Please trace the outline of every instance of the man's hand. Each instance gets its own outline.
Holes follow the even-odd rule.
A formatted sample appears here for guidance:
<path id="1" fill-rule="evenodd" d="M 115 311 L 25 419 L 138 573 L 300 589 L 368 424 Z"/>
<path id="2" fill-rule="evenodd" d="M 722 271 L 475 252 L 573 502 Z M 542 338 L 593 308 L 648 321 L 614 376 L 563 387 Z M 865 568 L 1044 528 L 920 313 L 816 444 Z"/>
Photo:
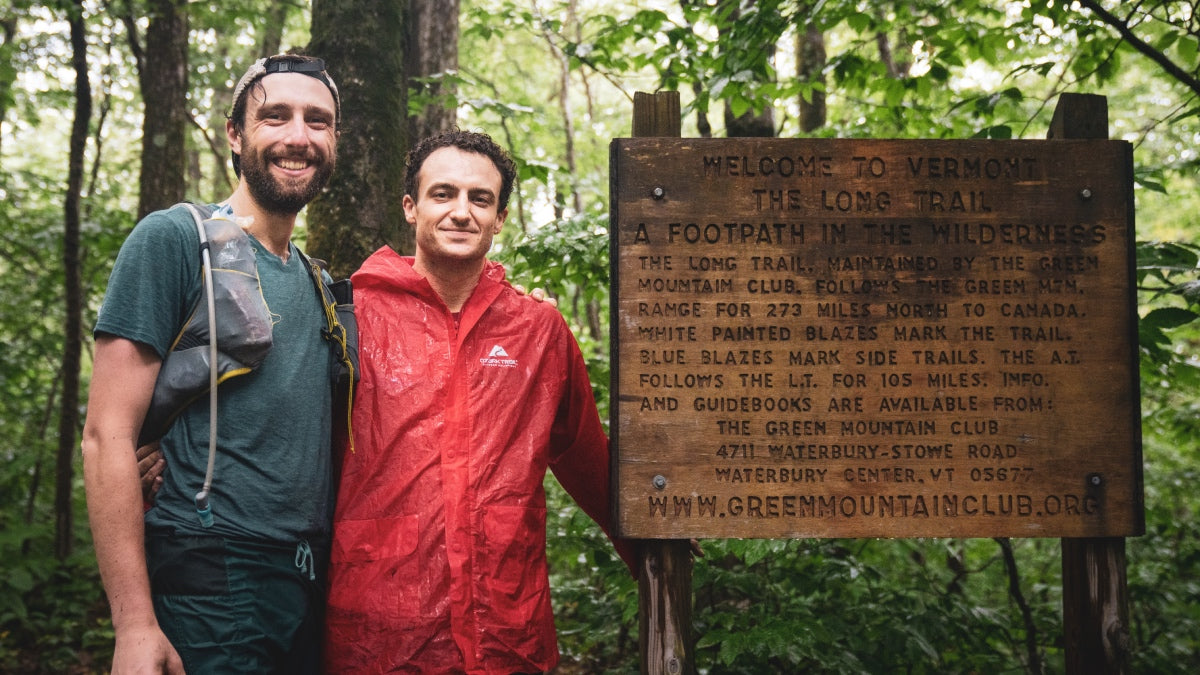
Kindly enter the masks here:
<path id="1" fill-rule="evenodd" d="M 163 482 L 162 474 L 166 466 L 158 441 L 136 449 L 136 454 L 138 461 L 138 467 L 142 490 L 143 501 L 147 506 L 153 503 L 155 497 Z"/>
<path id="2" fill-rule="evenodd" d="M 525 287 L 515 283 L 512 288 L 522 295 L 527 295 L 534 300 L 538 302 L 545 302 L 554 307 L 559 306 L 555 298 L 548 296 L 545 290 L 540 288 L 536 288 L 527 293 Z"/>
<path id="3" fill-rule="evenodd" d="M 185 671 L 180 657 L 161 630 L 155 625 L 133 631 L 118 632 L 116 637 L 113 662 L 111 671 L 113 675 L 128 673 L 164 673 L 170 675 L 184 675 Z"/>

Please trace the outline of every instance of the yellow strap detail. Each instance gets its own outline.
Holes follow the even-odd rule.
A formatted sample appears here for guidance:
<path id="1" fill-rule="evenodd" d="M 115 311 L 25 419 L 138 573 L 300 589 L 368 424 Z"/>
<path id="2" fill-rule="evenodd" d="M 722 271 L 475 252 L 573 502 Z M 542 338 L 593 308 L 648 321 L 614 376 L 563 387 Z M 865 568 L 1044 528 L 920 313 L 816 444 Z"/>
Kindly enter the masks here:
<path id="1" fill-rule="evenodd" d="M 332 293 L 321 278 L 321 269 L 319 265 L 309 259 L 310 271 L 319 289 L 326 318 L 328 337 L 338 343 L 340 359 L 347 368 L 350 376 L 348 390 L 348 398 L 346 416 L 347 432 L 351 454 L 355 453 L 354 437 L 352 427 L 352 418 L 354 391 L 354 367 L 348 352 L 346 331 L 337 318 L 335 303 L 336 299 L 332 297 Z"/>

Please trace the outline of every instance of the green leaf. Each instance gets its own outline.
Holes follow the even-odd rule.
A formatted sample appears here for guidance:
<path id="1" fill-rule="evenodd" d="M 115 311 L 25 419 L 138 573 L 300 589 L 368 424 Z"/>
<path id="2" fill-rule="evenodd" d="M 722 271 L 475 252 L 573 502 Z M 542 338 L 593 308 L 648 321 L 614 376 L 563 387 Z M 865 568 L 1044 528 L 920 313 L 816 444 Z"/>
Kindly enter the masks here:
<path id="1" fill-rule="evenodd" d="M 987 129 L 987 137 L 991 139 L 1004 140 L 1012 139 L 1013 135 L 1013 131 L 1011 127 L 1007 125 L 996 125 Z"/>
<path id="2" fill-rule="evenodd" d="M 750 102 L 741 96 L 737 96 L 729 99 L 727 102 L 729 106 L 730 110 L 734 117 L 740 117 L 752 108 Z"/>
<path id="3" fill-rule="evenodd" d="M 850 28 L 857 33 L 861 34 L 869 32 L 872 28 L 874 21 L 870 15 L 860 12 L 856 12 L 847 16 L 845 20 Z"/>
<path id="4" fill-rule="evenodd" d="M 1167 307 L 1153 310 L 1139 320 L 1148 326 L 1163 329 L 1177 328 L 1192 322 L 1200 317 L 1196 312 L 1180 308 Z"/>
<path id="5" fill-rule="evenodd" d="M 1161 194 L 1168 194 L 1163 182 L 1149 179 L 1141 179 L 1135 178 L 1136 184 L 1148 190 Z"/>
<path id="6" fill-rule="evenodd" d="M 1200 51 L 1197 38 L 1193 37 L 1186 37 L 1175 43 L 1175 54 L 1178 62 L 1185 64 L 1196 64 L 1198 55 Z"/>
<path id="7" fill-rule="evenodd" d="M 25 593 L 31 591 L 34 586 L 34 580 L 25 567 L 15 567 L 8 570 L 8 575 L 7 584 L 13 590 L 19 593 Z"/>

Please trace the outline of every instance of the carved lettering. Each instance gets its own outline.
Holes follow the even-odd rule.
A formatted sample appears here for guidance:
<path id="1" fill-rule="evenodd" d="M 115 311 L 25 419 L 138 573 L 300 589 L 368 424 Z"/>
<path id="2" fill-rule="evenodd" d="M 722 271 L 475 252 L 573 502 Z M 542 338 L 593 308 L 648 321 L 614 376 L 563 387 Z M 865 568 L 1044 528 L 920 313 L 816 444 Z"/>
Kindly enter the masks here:
<path id="1" fill-rule="evenodd" d="M 629 535 L 673 538 L 771 536 L 1119 536 L 1129 532 L 1129 515 L 1112 501 L 1141 474 L 1093 451 L 1099 445 L 1135 447 L 1136 412 L 1113 408 L 1135 400 L 1136 365 L 1127 363 L 1136 326 L 1127 318 L 1132 238 L 1126 192 L 1092 169 L 1127 170 L 1128 156 L 1102 144 L 988 141 L 953 142 L 803 139 L 715 139 L 701 143 L 658 138 L 614 140 L 612 342 L 614 430 L 622 531 Z"/>

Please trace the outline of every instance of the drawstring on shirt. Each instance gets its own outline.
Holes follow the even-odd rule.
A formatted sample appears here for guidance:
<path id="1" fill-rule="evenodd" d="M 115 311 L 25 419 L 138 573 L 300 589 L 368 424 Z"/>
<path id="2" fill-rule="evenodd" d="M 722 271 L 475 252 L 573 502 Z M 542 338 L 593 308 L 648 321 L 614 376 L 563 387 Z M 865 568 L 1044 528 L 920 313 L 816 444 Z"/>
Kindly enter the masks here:
<path id="1" fill-rule="evenodd" d="M 301 541 L 297 546 L 295 558 L 295 564 L 298 570 L 302 573 L 308 572 L 309 581 L 316 581 L 315 570 L 314 557 L 310 546 L 307 541 Z"/>

